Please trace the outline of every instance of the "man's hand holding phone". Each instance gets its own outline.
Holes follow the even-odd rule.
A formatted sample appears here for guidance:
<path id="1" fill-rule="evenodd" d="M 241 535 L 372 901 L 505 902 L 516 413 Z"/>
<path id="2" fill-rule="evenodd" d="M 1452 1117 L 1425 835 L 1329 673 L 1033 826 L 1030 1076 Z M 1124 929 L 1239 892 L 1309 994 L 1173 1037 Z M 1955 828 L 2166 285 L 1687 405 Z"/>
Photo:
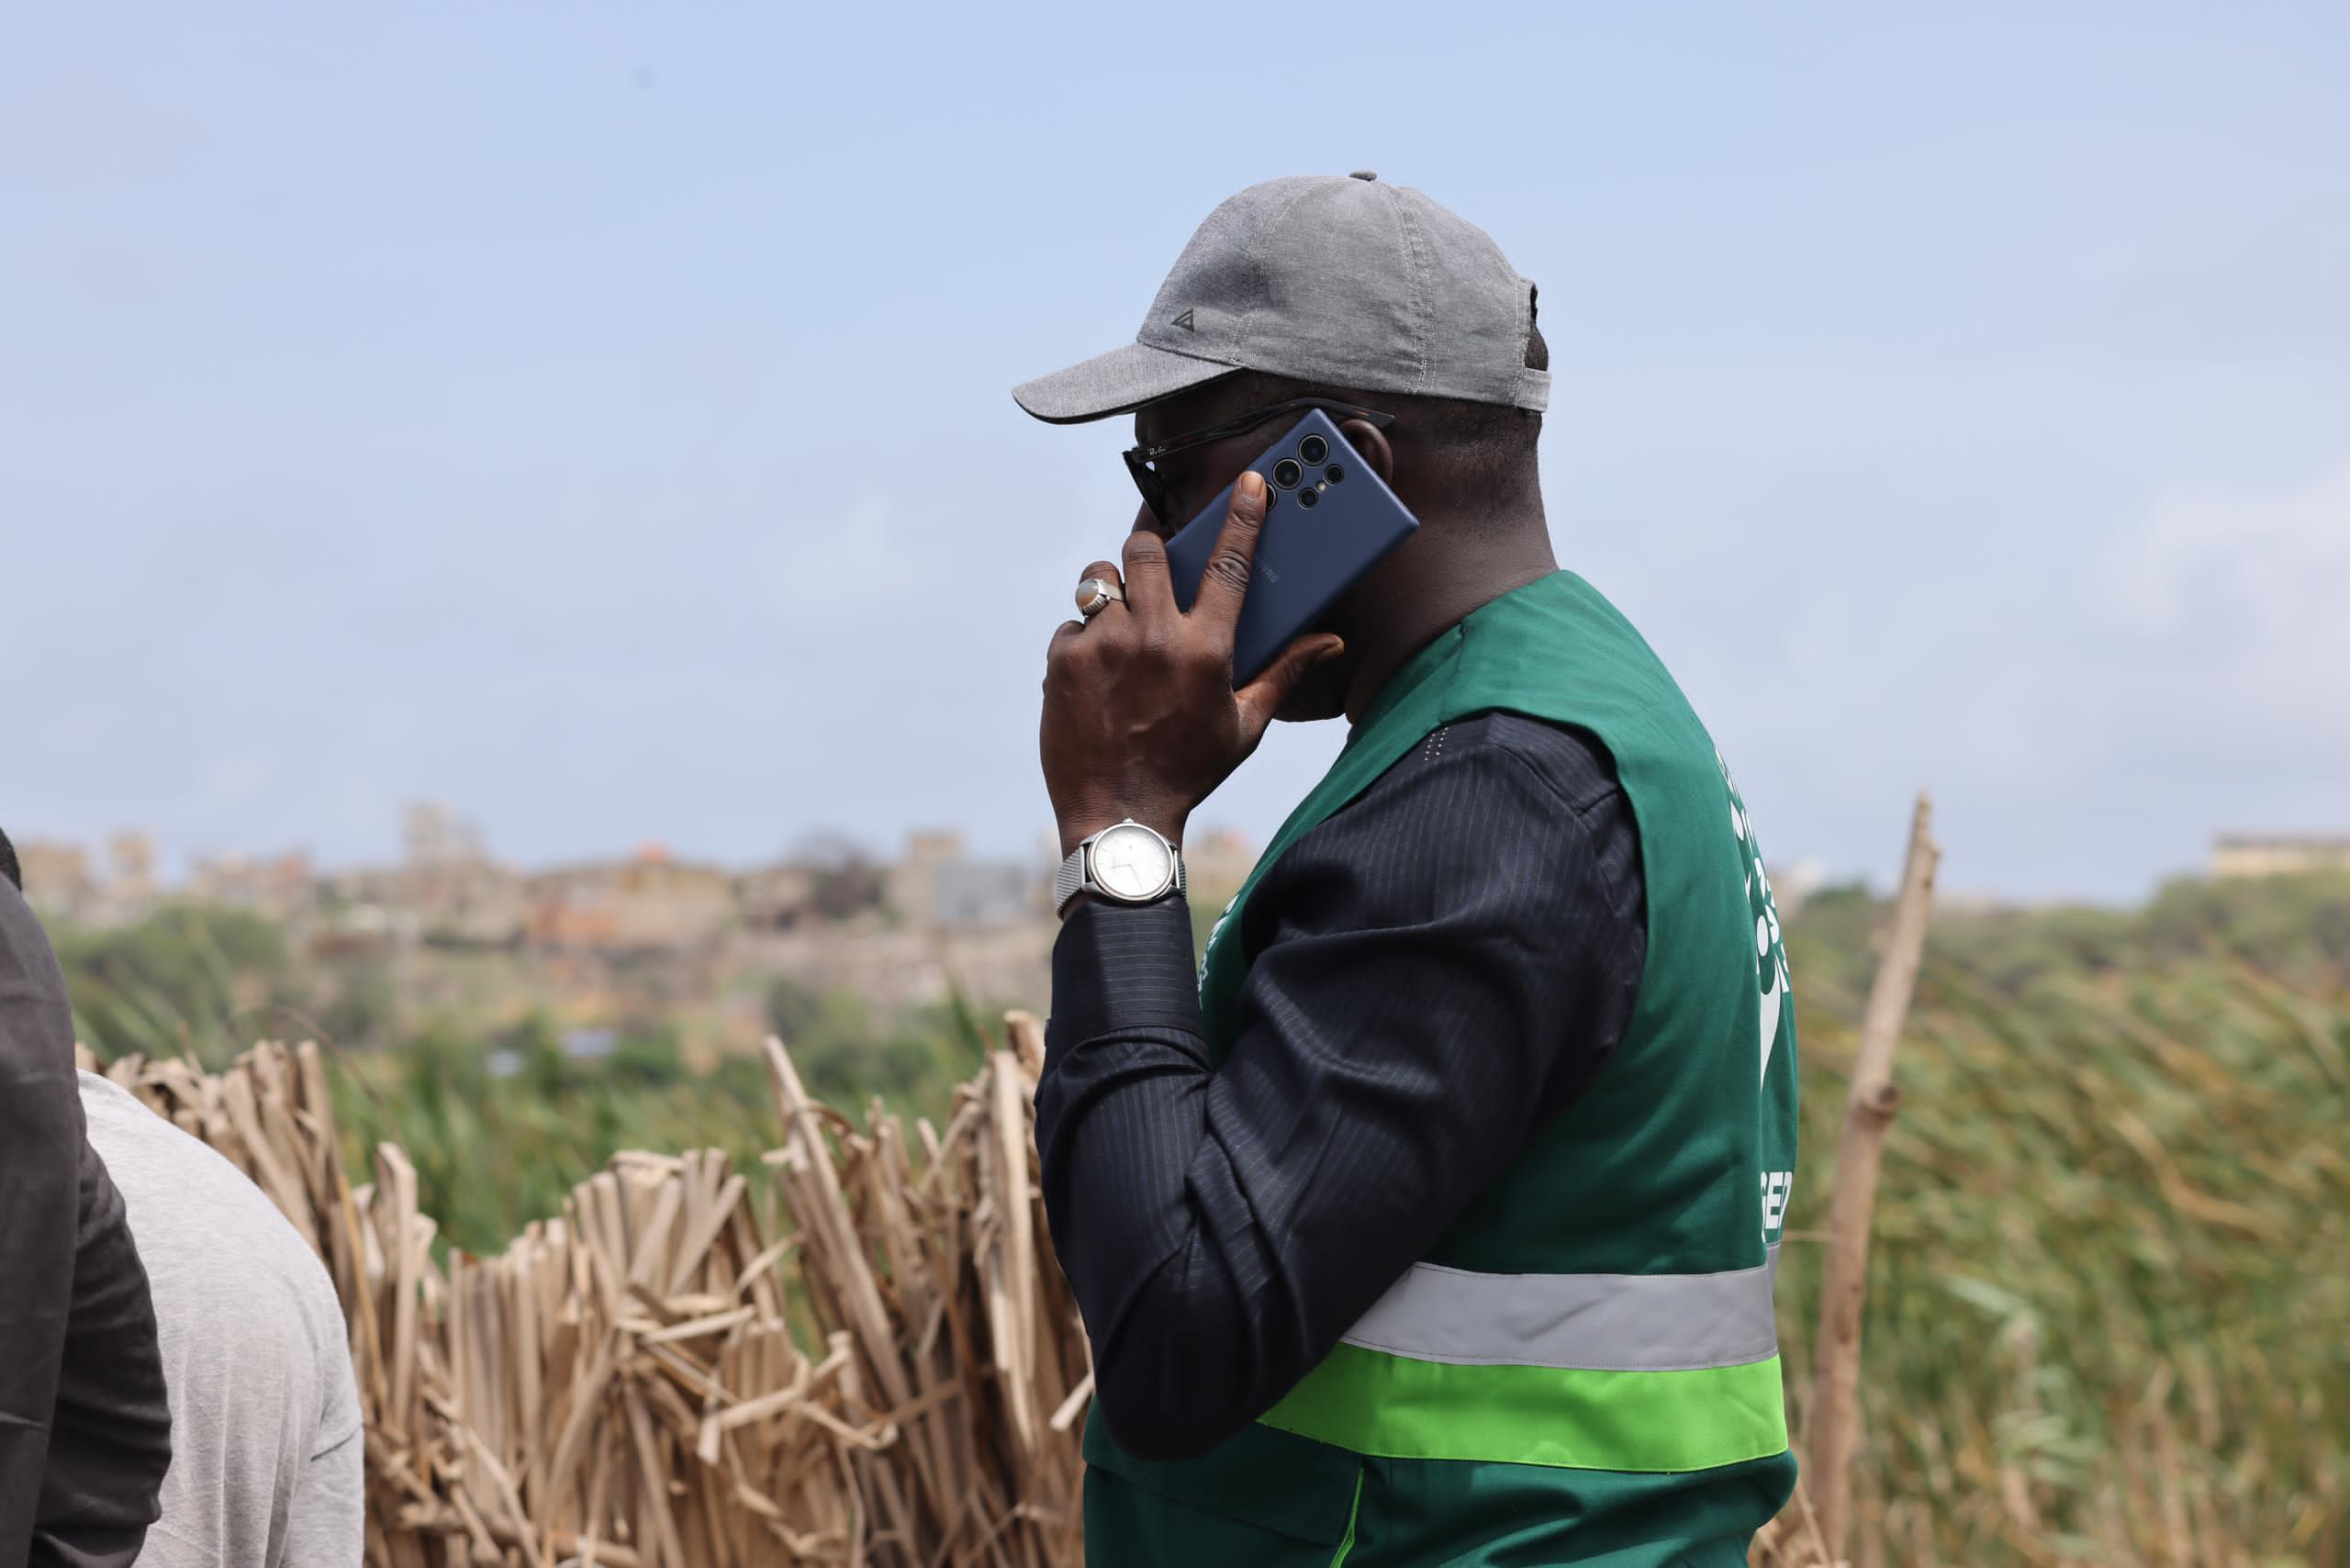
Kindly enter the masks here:
<path id="1" fill-rule="evenodd" d="M 1124 546 L 1124 594 L 1089 619 L 1058 626 L 1048 649 L 1040 740 L 1042 763 L 1065 854 L 1090 834 L 1129 817 L 1179 843 L 1189 815 L 1257 746 L 1283 700 L 1310 665 L 1342 651 L 1341 639 L 1328 633 L 1296 637 L 1252 682 L 1233 689 L 1233 644 L 1267 510 L 1264 479 L 1248 471 L 1235 484 L 1225 519 L 1190 612 L 1177 605 L 1165 545 L 1158 534 L 1137 530 Z M 1081 575 L 1116 582 L 1122 574 L 1104 561 Z"/>

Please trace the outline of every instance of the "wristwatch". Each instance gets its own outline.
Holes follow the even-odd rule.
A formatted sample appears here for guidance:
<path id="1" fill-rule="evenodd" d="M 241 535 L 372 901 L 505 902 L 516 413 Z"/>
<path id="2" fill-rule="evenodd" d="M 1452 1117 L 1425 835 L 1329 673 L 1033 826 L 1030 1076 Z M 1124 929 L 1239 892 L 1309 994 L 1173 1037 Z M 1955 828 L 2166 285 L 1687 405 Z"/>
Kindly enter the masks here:
<path id="1" fill-rule="evenodd" d="M 1095 833 L 1080 842 L 1062 862 L 1055 878 L 1054 908 L 1058 915 L 1079 892 L 1090 892 L 1121 903 L 1143 905 L 1185 888 L 1181 847 L 1156 831 L 1129 818 Z"/>

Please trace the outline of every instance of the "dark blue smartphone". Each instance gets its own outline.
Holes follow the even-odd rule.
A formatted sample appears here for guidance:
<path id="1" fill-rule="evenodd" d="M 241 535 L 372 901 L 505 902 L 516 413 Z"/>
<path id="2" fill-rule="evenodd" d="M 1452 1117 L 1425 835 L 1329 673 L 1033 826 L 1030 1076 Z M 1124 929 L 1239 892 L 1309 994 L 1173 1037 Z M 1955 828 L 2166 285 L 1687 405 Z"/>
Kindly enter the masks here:
<path id="1" fill-rule="evenodd" d="M 1236 633 L 1233 665 L 1236 689 L 1248 683 L 1371 567 L 1410 536 L 1418 521 L 1353 449 L 1324 410 L 1312 409 L 1248 467 L 1265 478 L 1269 505 Z M 1190 611 L 1229 510 L 1229 486 L 1166 543 L 1174 595 L 1182 610 Z"/>

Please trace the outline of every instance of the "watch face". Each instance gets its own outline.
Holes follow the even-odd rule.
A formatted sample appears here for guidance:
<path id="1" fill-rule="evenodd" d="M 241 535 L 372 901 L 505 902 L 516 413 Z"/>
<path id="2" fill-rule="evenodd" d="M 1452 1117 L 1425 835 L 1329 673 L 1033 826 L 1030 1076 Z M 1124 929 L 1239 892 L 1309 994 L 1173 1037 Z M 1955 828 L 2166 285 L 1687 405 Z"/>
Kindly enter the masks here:
<path id="1" fill-rule="evenodd" d="M 1093 879 L 1113 897 L 1138 902 L 1155 898 L 1172 883 L 1172 857 L 1166 845 L 1154 832 L 1137 825 L 1120 825 L 1104 831 L 1094 842 L 1091 852 Z"/>

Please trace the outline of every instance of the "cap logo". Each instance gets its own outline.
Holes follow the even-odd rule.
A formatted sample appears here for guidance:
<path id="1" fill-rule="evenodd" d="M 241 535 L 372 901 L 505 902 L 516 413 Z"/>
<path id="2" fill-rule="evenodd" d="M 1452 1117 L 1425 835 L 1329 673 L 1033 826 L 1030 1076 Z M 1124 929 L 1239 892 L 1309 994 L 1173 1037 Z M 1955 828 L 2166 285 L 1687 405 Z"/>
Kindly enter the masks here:
<path id="1" fill-rule="evenodd" d="M 1171 325 L 1189 333 L 1195 333 L 1192 308 L 1187 308 L 1173 319 Z"/>

